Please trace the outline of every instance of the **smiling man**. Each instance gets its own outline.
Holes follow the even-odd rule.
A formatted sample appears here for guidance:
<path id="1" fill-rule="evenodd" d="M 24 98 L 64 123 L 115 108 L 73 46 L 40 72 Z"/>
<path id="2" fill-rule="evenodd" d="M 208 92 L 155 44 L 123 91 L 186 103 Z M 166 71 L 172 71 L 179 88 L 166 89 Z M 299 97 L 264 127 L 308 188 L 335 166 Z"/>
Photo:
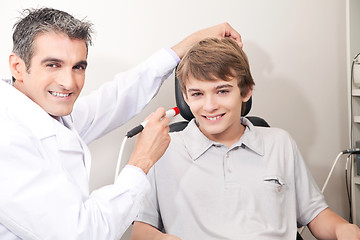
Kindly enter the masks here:
<path id="1" fill-rule="evenodd" d="M 73 106 L 83 87 L 85 79 L 85 72 L 87 65 L 87 49 L 85 41 L 78 39 L 70 39 L 66 34 L 49 33 L 45 34 L 39 34 L 34 41 L 33 49 L 33 53 L 30 64 L 29 69 L 24 69 L 26 67 L 21 57 L 13 53 L 10 56 L 10 65 L 14 78 L 18 80 L 14 82 L 14 87 L 23 93 L 36 103 L 52 116 L 57 119 L 62 116 L 68 115 L 73 111 Z"/>
<path id="2" fill-rule="evenodd" d="M 114 183 L 89 193 L 89 178 L 91 158 L 87 144 L 120 126 L 142 110 L 158 91 L 160 86 L 171 74 L 184 52 L 196 42 L 207 36 L 220 37 L 232 37 L 241 45 L 240 35 L 227 23 L 221 24 L 196 32 L 171 48 L 163 48 L 141 64 L 126 72 L 116 75 L 113 81 L 107 82 L 90 95 L 78 98 L 84 85 L 87 63 L 88 47 L 91 43 L 92 24 L 75 18 L 66 12 L 49 8 L 24 10 L 24 16 L 14 25 L 13 42 L 13 51 L 8 59 L 13 80 L 0 81 L 0 239 L 119 239 L 132 222 L 137 214 L 144 195 L 151 189 L 146 175 L 149 170 L 165 151 L 170 141 L 168 124 L 170 120 L 164 116 L 165 110 L 161 108 L 151 115 L 145 129 L 138 135 L 134 150 L 127 164 Z"/>
<path id="3" fill-rule="evenodd" d="M 238 45 L 230 39 L 208 39 L 199 42 L 184 56 L 177 69 L 177 74 L 185 100 L 195 117 L 182 132 L 171 133 L 171 144 L 164 155 L 151 170 L 149 174 L 151 184 L 154 189 L 147 197 L 133 227 L 132 240 L 151 240 L 160 239 L 174 240 L 181 239 L 186 240 L 197 239 L 216 240 L 220 239 L 233 240 L 295 240 L 297 236 L 297 227 L 308 225 L 314 236 L 320 239 L 360 239 L 360 229 L 355 225 L 350 224 L 330 210 L 309 172 L 294 141 L 287 132 L 276 128 L 255 127 L 249 120 L 241 117 L 242 103 L 248 101 L 252 93 L 254 84 L 246 55 Z"/>

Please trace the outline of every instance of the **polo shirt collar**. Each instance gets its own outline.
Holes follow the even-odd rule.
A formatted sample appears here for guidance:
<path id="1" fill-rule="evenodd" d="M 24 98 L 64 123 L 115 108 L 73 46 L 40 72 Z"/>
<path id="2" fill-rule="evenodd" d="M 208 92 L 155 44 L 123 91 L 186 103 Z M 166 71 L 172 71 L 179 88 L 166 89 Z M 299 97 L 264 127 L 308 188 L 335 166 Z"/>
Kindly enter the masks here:
<path id="1" fill-rule="evenodd" d="M 197 160 L 200 156 L 213 146 L 218 146 L 223 144 L 221 144 L 213 141 L 209 139 L 201 132 L 196 123 L 194 118 L 192 119 L 187 126 L 181 133 L 184 140 L 184 143 L 189 154 L 193 160 Z M 264 155 L 264 146 L 263 139 L 257 130 L 249 120 L 245 118 L 241 118 L 241 123 L 246 127 L 243 136 L 235 143 L 233 145 L 230 149 L 237 147 L 244 146 L 261 156 Z"/>
<path id="2" fill-rule="evenodd" d="M 216 143 L 207 138 L 200 130 L 197 125 L 195 121 L 195 119 L 192 119 L 187 126 L 181 133 L 183 137 L 186 148 L 192 159 L 195 160 L 198 158 L 212 146 Z"/>
<path id="3" fill-rule="evenodd" d="M 259 132 L 258 130 L 247 118 L 243 117 L 242 119 L 241 117 L 241 122 L 245 127 L 246 125 L 245 131 L 243 135 L 237 143 L 234 143 L 238 145 L 240 145 L 238 146 L 244 145 L 251 150 L 259 155 L 263 156 L 264 154 L 264 141 L 262 136 Z"/>

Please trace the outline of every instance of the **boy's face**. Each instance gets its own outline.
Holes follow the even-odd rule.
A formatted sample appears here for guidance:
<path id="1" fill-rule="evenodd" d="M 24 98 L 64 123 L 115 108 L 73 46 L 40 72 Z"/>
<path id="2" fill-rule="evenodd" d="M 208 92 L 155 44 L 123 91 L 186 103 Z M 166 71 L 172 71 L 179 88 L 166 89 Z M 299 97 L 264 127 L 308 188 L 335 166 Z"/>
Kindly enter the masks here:
<path id="1" fill-rule="evenodd" d="M 246 98 L 242 98 L 240 94 L 240 90 L 237 84 L 237 80 L 235 77 L 230 81 L 219 80 L 217 81 L 203 81 L 190 77 L 188 82 L 186 84 L 186 93 L 184 94 L 184 98 L 198 122 L 200 129 L 205 136 L 214 141 L 222 142 L 223 143 L 239 139 L 243 132 L 244 128 L 240 123 L 242 101 L 246 102 L 251 96 L 251 90 Z"/>
<path id="2" fill-rule="evenodd" d="M 85 71 L 87 64 L 87 49 L 84 41 L 77 39 L 71 39 L 67 36 L 63 34 L 47 33 L 36 37 L 34 43 L 34 53 L 31 62 L 31 68 L 27 71 L 22 71 L 20 76 L 16 81 L 21 85 L 20 90 L 52 116 L 56 118 L 70 114 L 72 112 L 73 106 L 83 87 L 85 76 Z M 25 64 L 21 60 L 19 64 Z"/>

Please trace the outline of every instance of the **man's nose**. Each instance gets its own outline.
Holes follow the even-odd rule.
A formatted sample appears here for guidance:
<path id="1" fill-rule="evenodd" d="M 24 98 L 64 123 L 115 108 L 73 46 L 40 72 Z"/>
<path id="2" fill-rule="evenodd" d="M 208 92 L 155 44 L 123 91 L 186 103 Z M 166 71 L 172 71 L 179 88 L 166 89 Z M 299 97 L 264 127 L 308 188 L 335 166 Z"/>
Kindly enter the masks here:
<path id="1" fill-rule="evenodd" d="M 58 84 L 62 86 L 65 90 L 69 90 L 73 89 L 73 88 L 75 84 L 75 78 L 74 74 L 72 70 L 65 70 L 67 71 L 63 71 L 59 77 Z"/>

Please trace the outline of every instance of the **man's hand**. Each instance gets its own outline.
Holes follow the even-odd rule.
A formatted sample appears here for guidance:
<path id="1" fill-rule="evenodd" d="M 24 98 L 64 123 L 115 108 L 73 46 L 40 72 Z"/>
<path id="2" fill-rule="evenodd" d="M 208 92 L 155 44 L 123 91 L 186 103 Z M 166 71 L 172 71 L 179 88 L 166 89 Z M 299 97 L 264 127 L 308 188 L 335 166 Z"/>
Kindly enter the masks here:
<path id="1" fill-rule="evenodd" d="M 169 118 L 165 117 L 165 111 L 163 108 L 159 108 L 147 118 L 148 122 L 143 130 L 137 137 L 134 149 L 129 161 L 128 164 L 136 166 L 140 168 L 147 174 L 150 169 L 160 158 L 164 153 L 168 146 L 170 142 L 169 129 L 168 125 L 170 122 Z"/>
<path id="2" fill-rule="evenodd" d="M 227 37 L 229 37 L 233 39 L 242 47 L 243 45 L 240 34 L 234 29 L 231 27 L 229 23 L 221 23 L 223 24 L 216 25 L 196 32 L 190 35 L 182 41 L 176 45 L 172 47 L 172 50 L 181 58 L 183 57 L 186 52 L 187 51 L 196 43 L 205 38 L 216 38 L 221 39 Z"/>

